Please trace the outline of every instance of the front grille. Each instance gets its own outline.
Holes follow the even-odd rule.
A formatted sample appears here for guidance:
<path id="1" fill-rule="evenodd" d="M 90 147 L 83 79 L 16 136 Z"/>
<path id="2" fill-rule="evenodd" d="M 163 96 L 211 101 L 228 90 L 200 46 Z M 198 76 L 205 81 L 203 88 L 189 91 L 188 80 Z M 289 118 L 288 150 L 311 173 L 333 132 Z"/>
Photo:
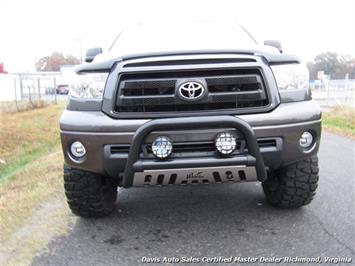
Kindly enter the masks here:
<path id="1" fill-rule="evenodd" d="M 236 111 L 244 108 L 261 108 L 267 106 L 269 103 L 262 75 L 258 69 L 221 69 L 217 70 L 192 71 L 164 72 L 138 73 L 132 73 L 122 74 L 119 78 L 119 82 L 115 112 L 122 113 L 151 113 L 155 114 L 160 113 L 187 112 L 232 110 Z M 189 81 L 202 81 L 207 88 L 207 96 L 200 100 L 193 102 L 185 101 L 177 96 L 177 87 L 186 80 Z"/>

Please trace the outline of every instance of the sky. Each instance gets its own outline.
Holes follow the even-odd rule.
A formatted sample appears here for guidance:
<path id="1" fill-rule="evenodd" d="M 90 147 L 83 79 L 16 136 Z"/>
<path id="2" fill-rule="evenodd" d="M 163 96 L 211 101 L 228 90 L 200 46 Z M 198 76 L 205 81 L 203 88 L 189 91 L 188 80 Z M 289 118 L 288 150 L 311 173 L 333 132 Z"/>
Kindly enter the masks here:
<path id="1" fill-rule="evenodd" d="M 81 47 L 84 53 L 87 48 L 99 46 L 107 49 L 120 31 L 129 25 L 142 22 L 162 21 L 217 20 L 235 20 L 246 28 L 255 38 L 260 43 L 268 39 L 276 39 L 281 41 L 285 52 L 298 54 L 305 61 L 310 61 L 318 54 L 328 51 L 355 56 L 355 0 L 215 0 L 102 0 L 98 1 L 80 0 L 0 0 L 0 60 L 9 72 L 28 71 L 34 71 L 35 62 L 40 58 L 56 51 L 81 57 Z"/>

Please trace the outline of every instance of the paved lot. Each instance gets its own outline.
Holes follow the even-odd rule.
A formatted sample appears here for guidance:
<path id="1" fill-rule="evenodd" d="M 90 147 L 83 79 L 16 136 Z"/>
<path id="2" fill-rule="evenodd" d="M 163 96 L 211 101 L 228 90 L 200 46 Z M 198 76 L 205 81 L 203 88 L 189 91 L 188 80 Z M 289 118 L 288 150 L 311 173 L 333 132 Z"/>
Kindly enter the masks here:
<path id="1" fill-rule="evenodd" d="M 250 183 L 228 185 L 120 190 L 118 195 L 117 210 L 109 217 L 97 220 L 89 220 L 79 219 L 68 234 L 52 242 L 47 253 L 35 258 L 33 265 L 140 265 L 142 257 L 211 257 L 217 256 L 266 257 L 278 256 L 301 257 L 352 257 L 354 266 L 355 262 L 354 171 L 354 141 L 327 133 L 323 135 L 320 155 L 320 182 L 317 196 L 311 205 L 298 210 L 280 210 L 270 207 L 265 201 L 260 184 Z"/>

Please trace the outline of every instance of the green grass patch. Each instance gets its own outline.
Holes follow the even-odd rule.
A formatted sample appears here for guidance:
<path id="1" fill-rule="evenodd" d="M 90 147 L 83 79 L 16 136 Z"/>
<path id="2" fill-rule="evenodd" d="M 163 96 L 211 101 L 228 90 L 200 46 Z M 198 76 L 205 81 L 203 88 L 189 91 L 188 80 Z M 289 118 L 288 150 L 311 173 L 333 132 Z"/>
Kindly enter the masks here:
<path id="1" fill-rule="evenodd" d="M 6 180 L 10 180 L 17 175 L 14 175 L 29 163 L 44 155 L 59 149 L 60 144 L 59 125 L 59 118 L 65 106 L 64 102 L 56 105 L 51 105 L 41 108 L 14 113 L 0 113 L 0 184 Z"/>
<path id="2" fill-rule="evenodd" d="M 42 203 L 58 192 L 62 187 L 63 157 L 59 148 L 49 154 L 46 154 L 29 163 L 24 167 L 13 173 L 13 177 L 6 182 L 0 183 L 0 232 L 0 243 L 9 239 L 12 234 L 25 224 L 27 219 L 31 216 L 32 212 Z"/>
<path id="3" fill-rule="evenodd" d="M 62 186 L 63 158 L 60 146 L 59 121 L 60 116 L 65 107 L 65 103 L 61 103 L 56 105 L 49 105 L 41 108 L 31 109 L 20 112 L 0 113 L 0 227 L 0 243 L 7 240 L 20 228 L 26 223 L 26 219 L 32 215 L 33 211 L 45 201 L 53 196 Z"/>
<path id="4" fill-rule="evenodd" d="M 323 116 L 322 123 L 324 128 L 334 131 L 334 132 L 343 134 L 351 137 L 355 137 L 355 109 L 350 107 L 337 107 L 325 112 L 323 112 Z"/>
<path id="5" fill-rule="evenodd" d="M 8 181 L 15 177 L 17 172 L 22 169 L 31 162 L 35 160 L 39 157 L 54 151 L 55 150 L 59 150 L 59 141 L 60 140 L 56 139 L 51 142 L 42 143 L 36 148 L 32 149 L 24 148 L 22 149 L 23 151 L 28 150 L 30 151 L 26 153 L 21 155 L 21 156 L 16 158 L 12 163 L 3 167 L 2 168 L 0 172 L 0 184 L 4 182 Z"/>

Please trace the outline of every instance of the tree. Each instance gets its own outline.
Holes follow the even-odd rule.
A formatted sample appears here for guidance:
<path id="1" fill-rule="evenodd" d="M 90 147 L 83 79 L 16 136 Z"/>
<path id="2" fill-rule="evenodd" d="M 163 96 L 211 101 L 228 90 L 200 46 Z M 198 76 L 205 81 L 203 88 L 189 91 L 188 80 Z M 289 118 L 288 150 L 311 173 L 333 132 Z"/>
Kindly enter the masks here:
<path id="1" fill-rule="evenodd" d="M 313 62 L 306 63 L 310 73 L 310 79 L 317 79 L 317 75 L 318 71 L 324 71 L 325 74 L 329 76 L 333 79 L 343 79 L 347 73 L 351 78 L 355 78 L 355 59 L 348 55 L 339 55 L 335 53 L 330 52 L 326 52 L 318 55 L 315 57 Z"/>
<path id="2" fill-rule="evenodd" d="M 37 71 L 59 71 L 61 65 L 72 65 L 79 64 L 80 60 L 76 57 L 72 55 L 70 55 L 64 56 L 62 53 L 58 52 L 53 52 L 50 56 L 46 56 L 41 58 L 36 62 L 35 66 Z"/>

